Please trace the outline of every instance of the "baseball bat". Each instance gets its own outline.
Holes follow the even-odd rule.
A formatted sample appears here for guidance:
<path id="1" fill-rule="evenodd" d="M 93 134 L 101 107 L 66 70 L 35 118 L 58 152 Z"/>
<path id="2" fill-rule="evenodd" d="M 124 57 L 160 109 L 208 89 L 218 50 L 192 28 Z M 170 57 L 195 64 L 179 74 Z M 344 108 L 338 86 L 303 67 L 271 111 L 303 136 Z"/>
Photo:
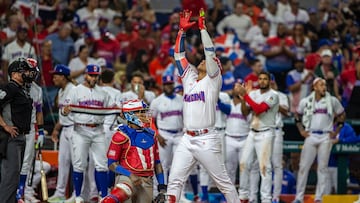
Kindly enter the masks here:
<path id="1" fill-rule="evenodd" d="M 47 183 L 46 176 L 43 166 L 42 153 L 40 147 L 39 149 L 39 153 L 40 167 L 41 181 L 41 185 L 42 197 L 43 201 L 47 201 L 48 199 L 48 194 Z"/>

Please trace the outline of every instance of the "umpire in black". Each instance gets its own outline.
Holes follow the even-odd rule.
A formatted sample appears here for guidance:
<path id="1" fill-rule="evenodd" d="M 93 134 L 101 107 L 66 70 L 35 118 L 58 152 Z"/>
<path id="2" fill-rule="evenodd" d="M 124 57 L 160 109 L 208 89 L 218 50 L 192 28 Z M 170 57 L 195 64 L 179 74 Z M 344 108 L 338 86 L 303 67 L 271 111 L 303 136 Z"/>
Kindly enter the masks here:
<path id="1" fill-rule="evenodd" d="M 16 192 L 19 181 L 19 178 L 23 160 L 26 138 L 25 140 L 25 135 L 29 133 L 30 129 L 32 106 L 32 100 L 28 92 L 25 87 L 25 83 L 31 80 L 31 66 L 25 58 L 20 58 L 11 63 L 8 69 L 10 80 L 6 85 L 0 87 L 0 159 L 2 159 L 1 168 L 0 193 L 0 203 L 16 203 Z"/>

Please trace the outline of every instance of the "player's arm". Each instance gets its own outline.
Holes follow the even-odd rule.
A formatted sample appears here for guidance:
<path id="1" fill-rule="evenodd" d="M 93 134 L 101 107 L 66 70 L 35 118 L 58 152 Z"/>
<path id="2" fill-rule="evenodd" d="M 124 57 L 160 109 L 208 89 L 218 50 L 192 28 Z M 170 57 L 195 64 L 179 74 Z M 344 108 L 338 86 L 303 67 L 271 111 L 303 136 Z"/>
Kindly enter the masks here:
<path id="1" fill-rule="evenodd" d="M 154 148 L 155 165 L 155 169 L 154 167 L 156 178 L 159 184 L 158 185 L 158 191 L 164 193 L 165 193 L 167 188 L 166 188 L 164 176 L 163 169 L 161 164 L 160 157 L 159 155 L 157 142 L 154 143 Z"/>
<path id="2" fill-rule="evenodd" d="M 258 115 L 264 112 L 265 112 L 270 109 L 270 107 L 266 102 L 256 103 L 247 93 L 244 97 L 244 99 L 246 102 L 251 108 L 255 113 L 256 114 Z"/>
<path id="3" fill-rule="evenodd" d="M 295 112 L 294 116 L 295 120 L 295 124 L 298 130 L 301 135 L 301 136 L 305 137 L 305 138 L 309 136 L 309 132 L 305 130 L 305 128 L 302 122 L 302 114 L 301 114 L 297 112 Z"/>
<path id="4" fill-rule="evenodd" d="M 219 98 L 217 103 L 220 110 L 222 112 L 227 115 L 229 115 L 231 111 L 231 106 L 232 105 L 228 104 L 223 103 Z"/>
<path id="5" fill-rule="evenodd" d="M 179 73 L 180 76 L 182 76 L 185 70 L 189 67 L 189 63 L 187 59 L 186 60 L 185 47 L 186 31 L 196 22 L 189 22 L 190 20 L 191 15 L 191 11 L 185 11 L 180 13 L 180 21 L 179 26 L 180 28 L 178 32 L 175 44 L 174 55 L 175 60 Z"/>
<path id="6" fill-rule="evenodd" d="M 205 22 L 205 14 L 203 9 L 200 10 L 200 15 L 198 21 L 198 25 L 200 30 L 202 42 L 204 47 L 205 59 L 207 73 L 210 77 L 214 77 L 220 74 L 222 67 L 221 69 L 221 64 L 215 53 L 215 48 L 211 38 L 210 38 L 209 34 L 206 29 Z"/>
<path id="7" fill-rule="evenodd" d="M 37 103 L 35 109 L 36 107 L 36 121 L 38 129 L 38 133 L 37 144 L 41 146 L 39 147 L 42 147 L 44 143 L 44 121 L 42 109 L 42 105 L 41 103 Z"/>

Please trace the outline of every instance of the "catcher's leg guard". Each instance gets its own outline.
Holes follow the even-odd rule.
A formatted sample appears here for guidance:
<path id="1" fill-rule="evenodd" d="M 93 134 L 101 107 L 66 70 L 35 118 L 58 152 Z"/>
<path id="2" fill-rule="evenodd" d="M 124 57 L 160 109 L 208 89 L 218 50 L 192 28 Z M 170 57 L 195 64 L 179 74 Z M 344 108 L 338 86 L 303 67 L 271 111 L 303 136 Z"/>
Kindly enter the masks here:
<path id="1" fill-rule="evenodd" d="M 176 196 L 174 195 L 167 195 L 166 198 L 167 198 L 167 202 L 170 203 L 176 203 Z"/>
<path id="2" fill-rule="evenodd" d="M 110 195 L 109 195 L 105 197 L 101 200 L 101 203 L 121 203 L 130 198 L 132 194 L 132 192 L 131 187 L 123 183 L 118 183 L 120 184 L 116 184 L 115 188 L 111 191 Z"/>

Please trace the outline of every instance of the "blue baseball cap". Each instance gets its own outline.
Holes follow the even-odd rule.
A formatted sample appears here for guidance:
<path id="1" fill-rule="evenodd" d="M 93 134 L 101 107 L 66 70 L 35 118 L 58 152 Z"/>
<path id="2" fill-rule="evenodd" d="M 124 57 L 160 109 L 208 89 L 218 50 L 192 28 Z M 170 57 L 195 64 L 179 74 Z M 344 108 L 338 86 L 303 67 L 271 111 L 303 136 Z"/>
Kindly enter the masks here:
<path id="1" fill-rule="evenodd" d="M 167 76 L 163 76 L 162 79 L 162 83 L 165 84 L 173 84 L 174 82 L 174 77 L 171 75 L 165 75 Z"/>
<path id="2" fill-rule="evenodd" d="M 100 67 L 98 65 L 94 64 L 90 64 L 86 66 L 85 74 L 86 72 L 86 74 L 95 75 L 100 75 L 101 71 Z"/>
<path id="3" fill-rule="evenodd" d="M 257 59 L 253 51 L 249 49 L 248 48 L 245 52 L 244 57 L 245 58 L 249 61 L 252 61 Z"/>
<path id="4" fill-rule="evenodd" d="M 62 64 L 58 64 L 58 66 L 57 64 L 52 72 L 51 70 L 51 74 L 56 74 L 60 75 L 69 76 L 70 74 L 70 70 L 68 66 Z"/>

